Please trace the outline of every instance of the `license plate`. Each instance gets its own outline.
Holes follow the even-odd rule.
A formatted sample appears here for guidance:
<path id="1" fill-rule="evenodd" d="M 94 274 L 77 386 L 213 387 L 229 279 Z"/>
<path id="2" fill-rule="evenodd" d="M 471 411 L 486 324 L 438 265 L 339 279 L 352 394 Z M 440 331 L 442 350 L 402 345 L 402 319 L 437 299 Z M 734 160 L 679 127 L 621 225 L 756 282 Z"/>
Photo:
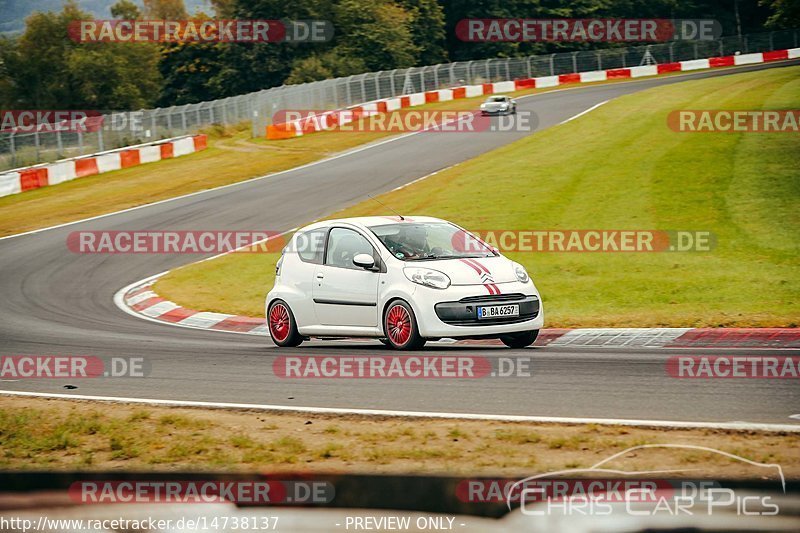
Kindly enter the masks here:
<path id="1" fill-rule="evenodd" d="M 512 317 L 519 316 L 519 304 L 514 304 L 512 305 L 506 305 L 486 306 L 478 307 L 478 318 L 481 319 L 500 318 L 505 317 Z"/>

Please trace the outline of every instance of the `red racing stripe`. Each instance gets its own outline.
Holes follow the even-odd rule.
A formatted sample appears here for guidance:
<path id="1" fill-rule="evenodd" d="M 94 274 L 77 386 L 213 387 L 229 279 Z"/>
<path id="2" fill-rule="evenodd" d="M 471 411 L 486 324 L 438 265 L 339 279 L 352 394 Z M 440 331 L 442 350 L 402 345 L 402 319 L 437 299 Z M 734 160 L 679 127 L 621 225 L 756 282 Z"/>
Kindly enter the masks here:
<path id="1" fill-rule="evenodd" d="M 474 259 L 464 259 L 464 261 L 466 261 L 473 265 L 477 266 L 480 270 L 478 270 L 487 273 L 485 274 L 490 274 L 489 270 L 483 265 L 476 260 Z"/>
<path id="2" fill-rule="evenodd" d="M 477 266 L 473 264 L 467 259 L 460 259 L 461 261 L 469 266 L 474 270 L 480 275 L 481 274 L 481 270 Z"/>

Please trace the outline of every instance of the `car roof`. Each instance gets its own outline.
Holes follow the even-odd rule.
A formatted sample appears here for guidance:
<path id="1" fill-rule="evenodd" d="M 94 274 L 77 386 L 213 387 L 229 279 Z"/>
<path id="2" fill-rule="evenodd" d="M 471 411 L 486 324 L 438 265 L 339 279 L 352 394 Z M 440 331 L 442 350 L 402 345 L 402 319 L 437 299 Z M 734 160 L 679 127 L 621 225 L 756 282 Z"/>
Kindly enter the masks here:
<path id="1" fill-rule="evenodd" d="M 401 220 L 398 215 L 386 215 L 384 216 L 355 217 L 326 220 L 314 223 L 301 228 L 301 231 L 307 231 L 319 228 L 322 228 L 337 224 L 347 224 L 364 227 L 373 227 L 383 225 L 396 223 L 443 222 L 448 222 L 438 218 L 426 216 L 404 215 L 405 220 Z"/>

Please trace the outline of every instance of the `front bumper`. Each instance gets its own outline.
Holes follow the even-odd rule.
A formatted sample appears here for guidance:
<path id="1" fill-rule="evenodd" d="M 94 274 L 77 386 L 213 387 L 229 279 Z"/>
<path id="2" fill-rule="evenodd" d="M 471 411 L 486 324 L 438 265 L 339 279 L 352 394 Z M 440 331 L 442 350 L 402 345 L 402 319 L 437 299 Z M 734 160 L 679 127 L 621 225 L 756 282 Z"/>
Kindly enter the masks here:
<path id="1" fill-rule="evenodd" d="M 510 108 L 504 109 L 494 108 L 492 109 L 485 109 L 481 110 L 482 115 L 486 116 L 487 115 L 501 115 L 508 114 L 511 110 Z"/>
<path id="2" fill-rule="evenodd" d="M 416 298 L 415 311 L 420 332 L 423 337 L 445 337 L 449 338 L 470 337 L 488 337 L 543 328 L 543 311 L 540 298 L 532 284 L 515 283 L 498 284 L 502 294 L 496 295 L 486 294 L 486 289 L 481 285 L 460 286 L 452 287 L 438 295 L 437 301 L 431 301 L 427 298 Z M 518 304 L 520 308 L 520 317 L 503 317 L 488 319 L 477 319 L 478 306 Z M 431 288 L 427 292 L 436 290 Z"/>

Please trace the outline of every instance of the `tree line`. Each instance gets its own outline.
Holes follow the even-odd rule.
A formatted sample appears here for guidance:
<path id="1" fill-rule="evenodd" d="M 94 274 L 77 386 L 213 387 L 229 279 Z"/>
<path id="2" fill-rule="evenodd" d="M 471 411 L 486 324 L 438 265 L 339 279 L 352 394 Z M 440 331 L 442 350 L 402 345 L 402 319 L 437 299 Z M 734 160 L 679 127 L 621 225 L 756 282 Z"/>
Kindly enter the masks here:
<path id="1" fill-rule="evenodd" d="M 208 13 L 187 13 L 183 0 L 118 0 L 110 9 L 111 17 L 119 19 L 183 19 L 201 17 L 240 19 L 328 20 L 335 26 L 335 36 L 326 43 L 76 43 L 68 37 L 69 22 L 95 18 L 81 10 L 75 0 L 66 0 L 60 12 L 36 12 L 28 17 L 22 35 L 0 38 L 0 109 L 79 109 L 126 110 L 200 102 L 278 86 L 381 70 L 494 57 L 512 57 L 615 45 L 579 43 L 470 43 L 457 39 L 454 29 L 459 20 L 470 18 L 711 18 L 721 22 L 725 36 L 775 29 L 800 27 L 800 0 L 536 0 L 294 0 L 209 0 Z"/>

